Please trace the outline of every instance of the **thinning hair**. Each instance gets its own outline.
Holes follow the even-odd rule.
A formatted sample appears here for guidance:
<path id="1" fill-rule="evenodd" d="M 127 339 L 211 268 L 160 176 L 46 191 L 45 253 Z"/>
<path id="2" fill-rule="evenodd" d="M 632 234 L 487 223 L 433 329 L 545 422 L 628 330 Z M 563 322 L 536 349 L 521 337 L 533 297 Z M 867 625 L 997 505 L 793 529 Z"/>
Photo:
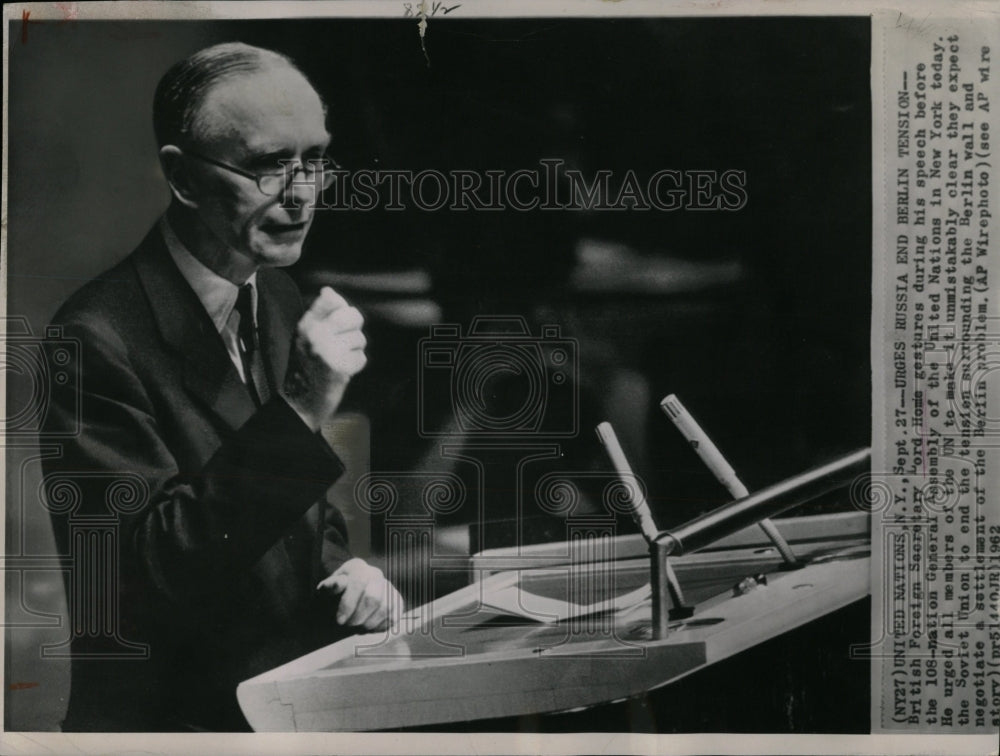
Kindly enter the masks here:
<path id="1" fill-rule="evenodd" d="M 201 108 L 210 90 L 223 81 L 243 75 L 270 70 L 276 67 L 288 67 L 309 79 L 289 57 L 275 51 L 238 42 L 216 44 L 199 51 L 173 65 L 160 80 L 155 92 L 153 106 L 153 125 L 158 147 L 170 144 L 189 146 L 194 140 Z"/>

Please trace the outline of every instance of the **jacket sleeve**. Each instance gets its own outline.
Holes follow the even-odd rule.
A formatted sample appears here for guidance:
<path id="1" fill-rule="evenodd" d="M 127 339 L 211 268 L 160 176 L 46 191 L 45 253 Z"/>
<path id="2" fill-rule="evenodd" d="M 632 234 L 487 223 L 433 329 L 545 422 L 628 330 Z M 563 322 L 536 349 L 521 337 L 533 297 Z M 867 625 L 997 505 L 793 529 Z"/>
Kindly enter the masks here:
<path id="1" fill-rule="evenodd" d="M 322 438 L 311 431 L 281 397 L 276 395 L 225 441 L 198 473 L 183 476 L 163 437 L 152 402 L 130 363 L 127 349 L 113 329 L 100 323 L 71 322 L 63 326 L 63 335 L 79 341 L 80 359 L 67 367 L 68 380 L 55 383 L 42 437 L 60 440 L 63 455 L 45 465 L 49 503 L 58 498 L 56 483 L 73 486 L 78 504 L 69 516 L 116 516 L 123 567 L 133 566 L 145 580 L 172 600 L 194 599 L 215 593 L 252 566 L 343 472 L 343 465 Z M 117 477 L 140 481 L 146 489 L 116 500 L 109 482 Z"/>
<path id="2" fill-rule="evenodd" d="M 324 511 L 324 517 L 321 562 L 324 577 L 333 573 L 345 562 L 352 558 L 347 539 L 347 526 L 343 515 L 335 502 L 328 502 Z"/>

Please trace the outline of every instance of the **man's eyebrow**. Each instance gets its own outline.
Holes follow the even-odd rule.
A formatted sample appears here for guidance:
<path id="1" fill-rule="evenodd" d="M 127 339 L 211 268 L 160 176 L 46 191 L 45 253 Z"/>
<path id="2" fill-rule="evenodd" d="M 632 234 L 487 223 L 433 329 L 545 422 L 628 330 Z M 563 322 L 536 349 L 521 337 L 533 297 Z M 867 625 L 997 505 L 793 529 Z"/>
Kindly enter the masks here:
<path id="1" fill-rule="evenodd" d="M 251 150 L 246 159 L 249 166 L 258 166 L 266 164 L 276 164 L 279 160 L 293 158 L 297 150 L 285 146 L 272 148 L 265 146 L 255 150 Z M 302 152 L 307 153 L 314 153 L 318 155 L 324 152 L 333 136 L 328 135 L 322 140 L 316 142 Z"/>
<path id="2" fill-rule="evenodd" d="M 280 160 L 293 158 L 296 151 L 285 148 L 260 152 L 252 153 L 247 157 L 246 161 L 247 167 L 264 167 L 277 166 Z"/>

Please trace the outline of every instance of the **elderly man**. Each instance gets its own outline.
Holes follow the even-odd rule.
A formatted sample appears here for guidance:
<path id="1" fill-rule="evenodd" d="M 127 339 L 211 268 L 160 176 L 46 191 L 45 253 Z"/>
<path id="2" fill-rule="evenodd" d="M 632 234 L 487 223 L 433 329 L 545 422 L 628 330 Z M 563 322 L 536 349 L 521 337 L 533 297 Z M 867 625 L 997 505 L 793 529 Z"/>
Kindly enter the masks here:
<path id="1" fill-rule="evenodd" d="M 296 286 L 278 268 L 296 262 L 312 222 L 317 190 L 332 180 L 323 160 L 329 141 L 324 103 L 304 75 L 283 55 L 234 42 L 202 50 L 168 70 L 156 90 L 153 115 L 160 159 L 172 196 L 169 208 L 131 256 L 75 293 L 53 321 L 81 345 L 76 379 L 55 391 L 45 433 L 63 443 L 62 456 L 47 461 L 46 477 L 56 536 L 64 553 L 74 553 L 77 566 L 98 561 L 100 544 L 70 537 L 72 520 L 54 504 L 54 481 L 72 481 L 80 497 L 72 522 L 115 517 L 117 580 L 97 586 L 102 610 L 115 620 L 118 645 L 136 653 L 107 653 L 107 638 L 86 630 L 94 609 L 76 588 L 68 596 L 73 635 L 72 687 L 65 730 L 246 730 L 235 696 L 236 683 L 352 631 L 384 629 L 398 611 L 399 596 L 380 571 L 348 553 L 344 520 L 323 495 L 344 469 L 319 432 L 338 405 L 350 380 L 366 364 L 362 316 L 328 288 L 304 312 Z M 127 505 L 108 508 L 116 475 L 141 489 Z M 86 579 L 77 574 L 69 583 L 79 587 Z"/>

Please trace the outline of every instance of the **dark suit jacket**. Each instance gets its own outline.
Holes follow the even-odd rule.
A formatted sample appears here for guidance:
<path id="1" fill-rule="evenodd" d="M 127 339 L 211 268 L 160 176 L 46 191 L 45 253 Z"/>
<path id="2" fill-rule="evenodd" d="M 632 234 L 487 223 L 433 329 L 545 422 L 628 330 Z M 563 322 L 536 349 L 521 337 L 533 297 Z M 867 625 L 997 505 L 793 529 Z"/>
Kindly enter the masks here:
<path id="1" fill-rule="evenodd" d="M 74 559 L 67 580 L 73 651 L 72 688 L 64 730 L 248 729 L 235 700 L 236 683 L 338 638 L 332 600 L 315 594 L 315 584 L 349 558 L 343 517 L 324 500 L 325 491 L 344 471 L 339 459 L 277 394 L 257 411 L 207 313 L 171 258 L 156 227 L 127 259 L 77 292 L 53 319 L 65 338 L 79 341 L 79 357 L 68 364 L 70 380 L 55 385 L 43 438 L 62 444 L 62 456 L 45 460 L 47 497 L 59 549 Z M 258 274 L 258 313 L 263 357 L 273 387 L 283 385 L 291 336 L 303 309 L 296 286 L 282 271 L 262 270 Z M 67 485 L 78 493 L 67 499 Z"/>

